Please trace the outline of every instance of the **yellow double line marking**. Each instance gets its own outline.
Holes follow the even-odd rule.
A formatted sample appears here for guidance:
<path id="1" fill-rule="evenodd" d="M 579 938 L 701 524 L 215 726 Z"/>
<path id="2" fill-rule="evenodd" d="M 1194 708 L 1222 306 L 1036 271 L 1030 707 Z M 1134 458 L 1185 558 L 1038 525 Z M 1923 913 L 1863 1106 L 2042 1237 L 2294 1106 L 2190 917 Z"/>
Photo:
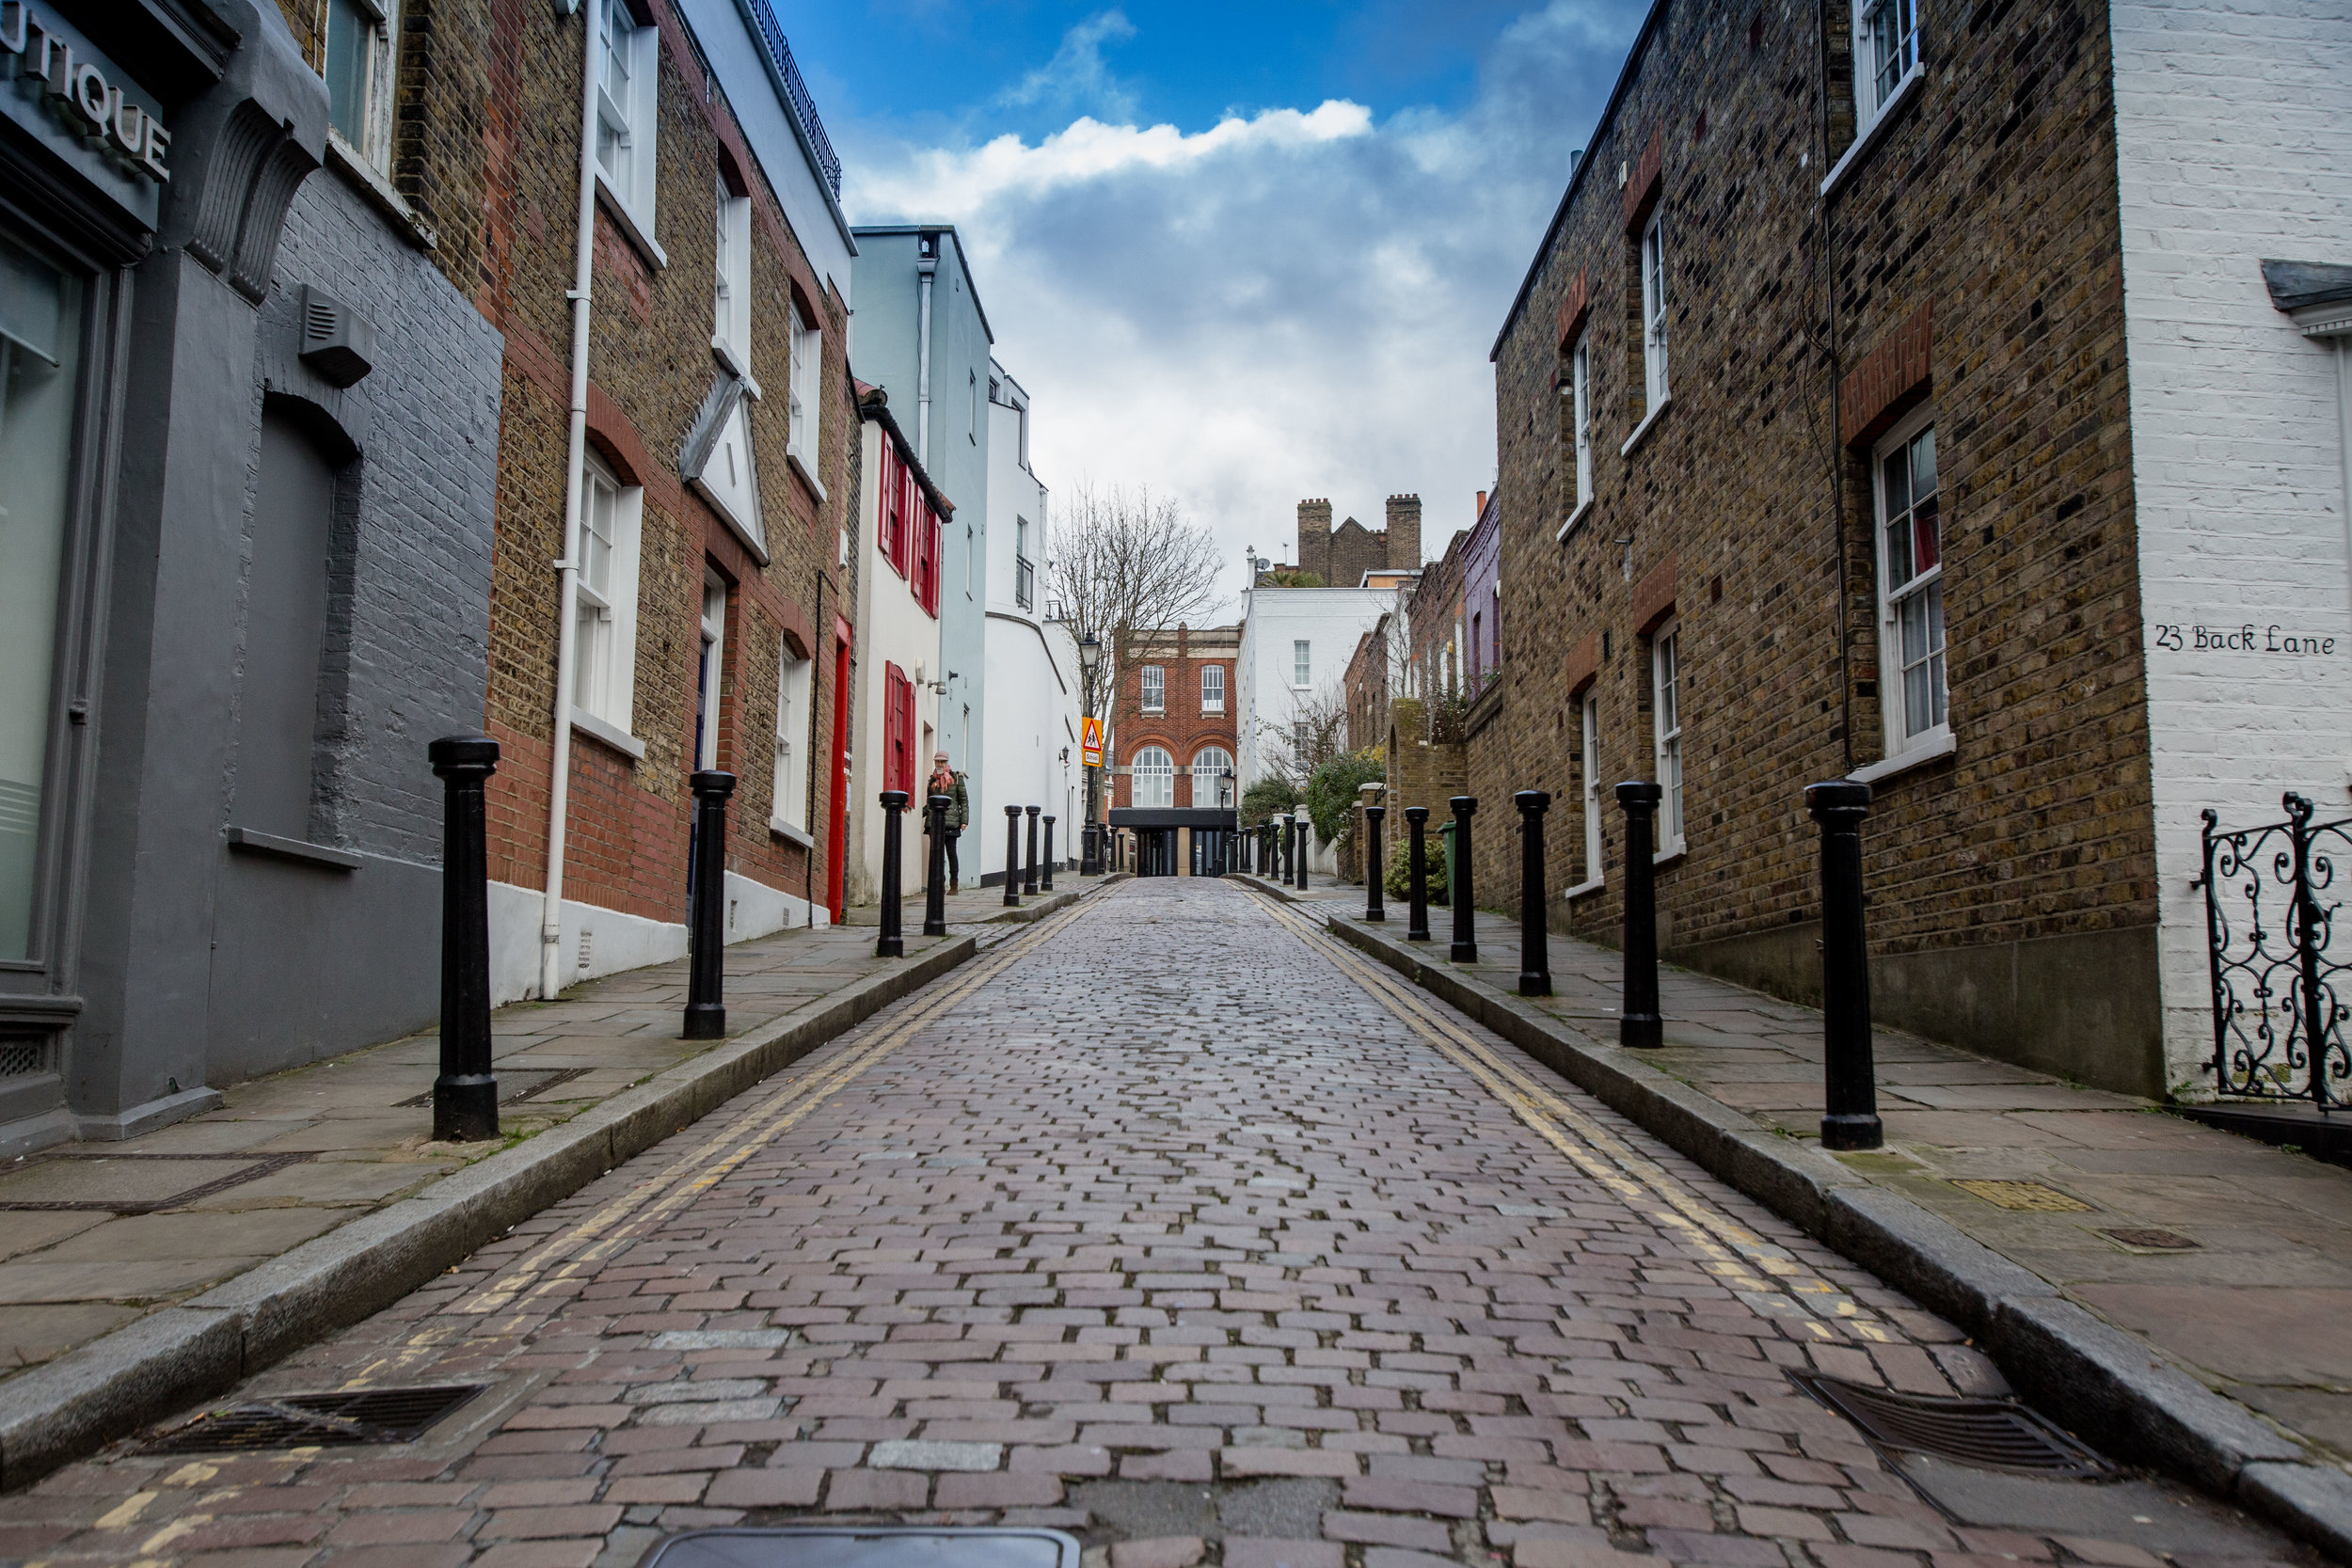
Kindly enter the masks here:
<path id="1" fill-rule="evenodd" d="M 785 1083 L 755 1107 L 655 1174 L 637 1182 L 582 1220 L 539 1244 L 485 1290 L 453 1307 L 452 1312 L 481 1317 L 513 1308 L 512 1320 L 484 1328 L 489 1332 L 522 1332 L 538 1303 L 605 1262 L 706 1192 L 924 1029 L 1075 920 L 1081 911 L 1073 908 L 1038 923 L 891 1023 L 883 1033 L 817 1069 Z"/>
<path id="2" fill-rule="evenodd" d="M 1439 1053 L 1465 1070 L 1581 1170 L 1645 1217 L 1675 1236 L 1752 1308 L 1818 1340 L 1836 1340 L 1840 1330 L 1861 1340 L 1892 1344 L 1898 1338 L 1867 1308 L 1777 1245 L 1725 1214 L 1573 1103 L 1485 1044 L 1406 982 L 1289 908 L 1275 904 L 1272 913 Z"/>

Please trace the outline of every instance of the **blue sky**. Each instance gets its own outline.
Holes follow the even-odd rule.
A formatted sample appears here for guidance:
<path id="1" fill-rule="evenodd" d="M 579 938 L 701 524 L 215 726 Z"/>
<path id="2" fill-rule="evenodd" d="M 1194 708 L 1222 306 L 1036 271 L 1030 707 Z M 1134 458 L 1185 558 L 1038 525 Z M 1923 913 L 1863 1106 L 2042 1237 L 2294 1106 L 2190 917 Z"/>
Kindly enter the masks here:
<path id="1" fill-rule="evenodd" d="M 838 0 L 777 9 L 845 165 L 844 202 L 855 222 L 952 220 L 964 236 L 1002 361 L 1036 400 L 1032 451 L 1041 477 L 1064 496 L 1080 483 L 1146 484 L 1175 499 L 1216 534 L 1237 588 L 1244 548 L 1285 555 L 1299 497 L 1329 496 L 1339 514 L 1377 523 L 1388 493 L 1420 492 L 1429 555 L 1465 527 L 1496 466 L 1489 345 L 1640 21 L 1637 0 L 1203 4 L 1046 5 L 1022 0 Z"/>

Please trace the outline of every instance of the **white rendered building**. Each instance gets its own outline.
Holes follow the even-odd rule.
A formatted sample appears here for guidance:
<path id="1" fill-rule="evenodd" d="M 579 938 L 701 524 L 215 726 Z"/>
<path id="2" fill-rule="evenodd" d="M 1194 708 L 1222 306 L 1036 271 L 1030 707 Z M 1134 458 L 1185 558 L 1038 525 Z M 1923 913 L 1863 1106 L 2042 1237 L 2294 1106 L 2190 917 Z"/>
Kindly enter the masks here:
<path id="1" fill-rule="evenodd" d="M 1308 709 L 1325 705 L 1343 705 L 1344 671 L 1362 635 L 1398 606 L 1395 587 L 1254 588 L 1245 591 L 1241 649 L 1236 676 L 1238 776 L 1242 792 L 1259 779 L 1288 772 L 1295 728 Z M 1337 871 L 1336 848 L 1317 842 L 1310 858 L 1310 871 L 1328 876 Z"/>

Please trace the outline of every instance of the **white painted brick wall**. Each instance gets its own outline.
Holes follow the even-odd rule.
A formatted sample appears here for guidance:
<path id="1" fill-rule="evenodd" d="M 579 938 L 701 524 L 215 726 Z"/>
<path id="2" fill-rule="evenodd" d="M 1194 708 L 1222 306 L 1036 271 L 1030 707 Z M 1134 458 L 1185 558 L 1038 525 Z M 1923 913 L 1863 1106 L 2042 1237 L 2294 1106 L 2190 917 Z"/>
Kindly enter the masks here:
<path id="1" fill-rule="evenodd" d="M 2167 1041 L 2170 1081 L 2189 1091 L 2210 1086 L 2211 1029 L 2203 896 L 2191 886 L 2201 867 L 2200 810 L 2211 805 L 2228 826 L 2278 820 L 2285 788 L 2313 796 L 2325 816 L 2344 816 L 2352 745 L 2352 605 L 2333 349 L 2306 338 L 2271 304 L 2258 268 L 2263 258 L 2352 263 L 2352 8 L 2333 0 L 2115 0 L 2111 12 L 2134 457 L 2159 867 Z M 2333 654 L 2297 657 L 2266 652 L 2271 626 L 2334 639 Z M 2194 626 L 2255 627 L 2258 651 L 2196 650 Z M 2183 650 L 2161 647 L 2162 626 L 2183 627 Z"/>

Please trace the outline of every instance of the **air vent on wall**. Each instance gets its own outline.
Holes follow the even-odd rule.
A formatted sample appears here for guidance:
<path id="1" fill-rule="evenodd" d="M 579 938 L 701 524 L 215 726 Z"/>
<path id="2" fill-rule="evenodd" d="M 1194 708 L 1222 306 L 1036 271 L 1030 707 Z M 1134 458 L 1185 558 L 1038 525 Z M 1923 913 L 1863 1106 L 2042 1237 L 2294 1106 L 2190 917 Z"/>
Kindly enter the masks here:
<path id="1" fill-rule="evenodd" d="M 302 345 L 299 356 L 304 363 L 337 388 L 348 388 L 370 372 L 375 352 L 375 333 L 373 325 L 346 305 L 306 284 L 302 293 Z"/>

